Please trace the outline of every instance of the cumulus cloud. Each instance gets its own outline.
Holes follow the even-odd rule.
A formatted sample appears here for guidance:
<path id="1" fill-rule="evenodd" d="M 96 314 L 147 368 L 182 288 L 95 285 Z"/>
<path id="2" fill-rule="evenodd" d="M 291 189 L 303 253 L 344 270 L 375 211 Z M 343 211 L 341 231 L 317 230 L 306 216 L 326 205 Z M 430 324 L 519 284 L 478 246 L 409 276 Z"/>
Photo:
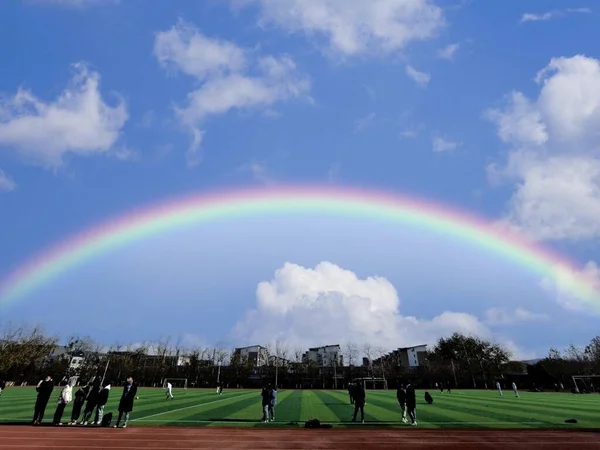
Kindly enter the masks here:
<path id="1" fill-rule="evenodd" d="M 548 65 L 539 72 L 535 79 L 540 88 L 537 98 L 531 99 L 519 92 L 512 92 L 507 98 L 505 107 L 487 110 L 487 117 L 496 124 L 499 138 L 508 145 L 508 157 L 505 163 L 494 163 L 488 167 L 489 176 L 494 180 L 515 182 L 515 188 L 502 221 L 509 226 L 539 240 L 574 240 L 591 239 L 600 235 L 600 102 L 600 60 L 581 55 L 571 57 L 553 58 Z"/>
<path id="2" fill-rule="evenodd" d="M 276 271 L 272 280 L 260 282 L 256 290 L 257 302 L 256 309 L 250 312 L 237 325 L 234 331 L 235 339 L 249 343 L 269 342 L 278 337 L 283 337 L 290 343 L 303 346 L 343 343 L 350 339 L 387 348 L 423 344 L 433 344 L 439 337 L 456 331 L 486 337 L 490 336 L 490 330 L 474 316 L 469 314 L 447 311 L 431 319 L 421 319 L 402 315 L 400 311 L 400 299 L 394 286 L 386 278 L 375 276 L 360 278 L 354 273 L 329 262 L 321 262 L 313 268 L 307 268 L 296 264 L 286 263 Z"/>
<path id="3" fill-rule="evenodd" d="M 576 13 L 591 13 L 591 8 L 568 8 L 563 10 L 555 10 L 549 11 L 542 13 L 526 13 L 522 15 L 520 22 L 522 23 L 529 22 L 542 21 L 546 21 L 566 16 L 566 15 Z"/>
<path id="4" fill-rule="evenodd" d="M 505 308 L 495 307 L 487 310 L 485 314 L 485 322 L 491 325 L 509 325 L 523 322 L 542 321 L 546 321 L 550 319 L 548 315 L 543 313 L 535 313 L 523 308 L 517 308 L 513 311 L 510 311 Z"/>
<path id="5" fill-rule="evenodd" d="M 433 151 L 437 153 L 449 152 L 454 150 L 461 144 L 448 140 L 441 137 L 434 137 L 432 140 Z"/>
<path id="6" fill-rule="evenodd" d="M 69 85 L 54 102 L 46 102 L 38 98 L 29 90 L 20 88 L 14 96 L 0 99 L 0 144 L 13 148 L 23 160 L 32 164 L 55 168 L 62 165 L 64 156 L 69 153 L 77 155 L 86 156 L 110 152 L 128 118 L 126 104 L 122 101 L 111 107 L 103 101 L 99 88 L 100 77 L 98 73 L 89 70 L 84 63 L 74 64 L 75 74 Z"/>
<path id="7" fill-rule="evenodd" d="M 0 170 L 0 191 L 12 191 L 16 188 L 16 184 L 1 168 Z"/>
<path id="8" fill-rule="evenodd" d="M 200 147 L 205 133 L 200 127 L 205 118 L 212 115 L 222 115 L 234 109 L 247 110 L 260 108 L 267 109 L 278 102 L 306 96 L 310 88 L 310 82 L 307 77 L 299 73 L 293 60 L 287 54 L 280 57 L 269 56 L 257 56 L 252 52 L 228 41 L 204 36 L 201 31 L 192 25 L 181 20 L 169 30 L 157 33 L 153 53 L 164 68 L 181 72 L 195 78 L 201 86 L 187 95 L 187 106 L 175 108 L 183 124 L 191 133 L 193 140 L 187 154 L 188 163 L 193 166 L 201 161 Z"/>
<path id="9" fill-rule="evenodd" d="M 429 82 L 431 78 L 430 74 L 416 70 L 413 66 L 407 65 L 405 69 L 405 73 L 414 81 L 421 86 L 426 86 Z"/>
<path id="10" fill-rule="evenodd" d="M 239 5 L 255 4 L 259 6 L 261 13 L 260 24 L 264 26 L 272 24 L 291 33 L 298 33 L 324 40 L 325 51 L 332 57 L 345 57 L 363 54 L 376 55 L 383 55 L 403 50 L 409 43 L 433 38 L 445 24 L 443 11 L 430 0 L 249 0 L 233 0 Z"/>

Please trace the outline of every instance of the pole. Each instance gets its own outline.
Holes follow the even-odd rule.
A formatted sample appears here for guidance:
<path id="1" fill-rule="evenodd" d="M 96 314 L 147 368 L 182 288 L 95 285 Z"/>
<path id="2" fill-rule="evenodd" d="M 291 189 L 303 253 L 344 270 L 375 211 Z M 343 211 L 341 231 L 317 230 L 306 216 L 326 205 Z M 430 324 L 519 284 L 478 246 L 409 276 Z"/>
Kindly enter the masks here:
<path id="1" fill-rule="evenodd" d="M 108 359 L 107 362 L 103 376 L 101 381 L 101 385 L 103 385 L 104 381 L 107 371 L 110 361 L 110 359 Z"/>
<path id="2" fill-rule="evenodd" d="M 456 375 L 455 368 L 453 360 L 451 360 L 451 364 L 453 372 L 455 384 L 455 387 L 458 388 L 457 379 Z"/>
<path id="3" fill-rule="evenodd" d="M 218 369 L 217 380 L 217 384 L 220 380 L 220 375 L 221 365 L 221 361 L 219 361 L 218 364 Z"/>

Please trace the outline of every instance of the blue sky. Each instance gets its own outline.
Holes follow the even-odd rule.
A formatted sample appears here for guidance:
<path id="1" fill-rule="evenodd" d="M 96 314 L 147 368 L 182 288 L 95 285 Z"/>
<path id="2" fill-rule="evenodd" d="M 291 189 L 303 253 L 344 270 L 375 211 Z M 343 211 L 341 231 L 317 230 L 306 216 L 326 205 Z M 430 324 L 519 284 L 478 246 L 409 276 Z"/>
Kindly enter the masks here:
<path id="1" fill-rule="evenodd" d="M 309 182 L 383 188 L 470 210 L 580 261 L 586 276 L 595 281 L 600 215 L 600 63 L 595 44 L 600 37 L 597 12 L 590 5 L 548 0 L 516 2 L 405 0 L 342 1 L 254 0 L 190 2 L 183 0 L 21 0 L 0 5 L 1 59 L 0 95 L 0 275 L 9 271 L 47 246 L 133 208 L 188 194 L 234 187 Z M 521 355 L 544 354 L 549 345 L 584 344 L 592 337 L 597 318 L 567 294 L 541 288 L 539 279 L 474 247 L 467 250 L 441 237 L 361 219 L 352 224 L 316 215 L 218 224 L 170 234 L 108 254 L 87 263 L 3 311 L 3 319 L 47 322 L 47 328 L 65 334 L 71 328 L 106 341 L 154 339 L 157 334 L 184 334 L 188 342 L 252 342 L 283 334 L 299 345 L 325 340 L 345 341 L 351 338 L 401 345 L 430 341 L 456 328 L 501 339 Z M 82 311 L 117 311 L 123 298 L 137 311 L 135 326 L 124 322 L 110 331 L 106 322 L 81 327 Z M 63 306 L 71 309 L 73 324 L 55 325 Z M 340 325 L 323 331 L 315 317 Z"/>

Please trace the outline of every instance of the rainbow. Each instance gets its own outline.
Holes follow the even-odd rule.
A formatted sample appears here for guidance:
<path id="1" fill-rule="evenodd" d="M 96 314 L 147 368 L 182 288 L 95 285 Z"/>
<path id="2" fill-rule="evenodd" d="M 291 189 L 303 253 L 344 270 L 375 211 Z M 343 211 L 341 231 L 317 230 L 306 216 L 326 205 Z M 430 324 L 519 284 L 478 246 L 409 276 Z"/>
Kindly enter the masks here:
<path id="1" fill-rule="evenodd" d="M 279 186 L 275 188 L 247 188 L 189 196 L 139 210 L 103 223 L 40 253 L 6 276 L 0 283 L 0 306 L 22 298 L 69 270 L 99 255 L 132 242 L 193 224 L 200 224 L 239 217 L 278 214 L 326 213 L 349 218 L 364 217 L 389 221 L 441 232 L 453 238 L 470 242 L 493 254 L 497 254 L 537 274 L 560 281 L 561 288 L 594 307 L 600 306 L 600 294 L 595 285 L 587 279 L 565 258 L 511 233 L 499 229 L 488 222 L 466 213 L 414 198 L 403 197 L 393 193 L 344 187 L 318 186 Z"/>

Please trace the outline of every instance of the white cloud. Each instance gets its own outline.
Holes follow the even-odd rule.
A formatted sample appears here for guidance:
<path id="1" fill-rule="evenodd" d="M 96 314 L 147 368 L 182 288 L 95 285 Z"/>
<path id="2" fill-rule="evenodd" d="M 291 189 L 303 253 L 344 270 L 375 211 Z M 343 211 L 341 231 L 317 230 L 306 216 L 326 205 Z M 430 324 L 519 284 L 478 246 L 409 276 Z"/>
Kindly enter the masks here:
<path id="1" fill-rule="evenodd" d="M 27 0 L 31 3 L 48 4 L 53 4 L 62 6 L 75 7 L 80 7 L 101 5 L 108 4 L 114 4 L 119 2 L 119 0 Z"/>
<path id="2" fill-rule="evenodd" d="M 400 138 L 407 139 L 409 139 L 417 137 L 418 133 L 418 131 L 414 129 L 408 129 L 401 131 L 399 134 Z"/>
<path id="3" fill-rule="evenodd" d="M 16 184 L 1 168 L 0 170 L 0 191 L 12 191 L 16 188 Z"/>
<path id="4" fill-rule="evenodd" d="M 460 145 L 459 143 L 447 140 L 441 137 L 434 137 L 432 140 L 433 151 L 437 153 L 449 152 L 454 150 Z"/>
<path id="5" fill-rule="evenodd" d="M 194 165 L 200 162 L 201 158 L 199 151 L 205 131 L 199 129 L 200 125 L 207 116 L 224 114 L 233 109 L 248 110 L 259 108 L 267 109 L 278 102 L 306 96 L 311 87 L 308 78 L 298 73 L 294 61 L 287 55 L 278 58 L 271 56 L 253 57 L 252 52 L 241 48 L 232 42 L 206 37 L 196 28 L 180 20 L 177 24 L 169 30 L 157 33 L 154 50 L 155 56 L 163 67 L 178 70 L 197 79 L 201 84 L 199 88 L 189 93 L 186 107 L 176 109 L 182 122 L 191 132 L 193 141 L 187 155 L 189 164 Z"/>
<path id="6" fill-rule="evenodd" d="M 373 112 L 369 114 L 355 121 L 354 132 L 358 132 L 363 131 L 374 121 L 376 114 Z"/>
<path id="7" fill-rule="evenodd" d="M 588 261 L 582 270 L 573 273 L 568 275 L 562 272 L 558 273 L 554 278 L 547 277 L 542 280 L 540 284 L 543 289 L 555 296 L 559 304 L 568 310 L 575 311 L 592 312 L 596 314 L 600 313 L 600 309 L 596 305 L 592 306 L 573 293 L 572 284 L 572 278 L 576 278 L 580 282 L 594 288 L 596 292 L 600 292 L 600 269 L 594 261 Z"/>
<path id="8" fill-rule="evenodd" d="M 420 86 L 424 86 L 428 84 L 431 78 L 430 74 L 424 72 L 420 72 L 410 65 L 407 65 L 405 69 L 405 73 L 414 81 Z"/>
<path id="9" fill-rule="evenodd" d="M 543 321 L 549 320 L 549 315 L 542 313 L 535 313 L 523 308 L 517 308 L 513 311 L 510 311 L 505 308 L 494 307 L 487 310 L 485 314 L 485 320 L 488 324 L 495 325 L 508 325 L 522 322 Z"/>
<path id="10" fill-rule="evenodd" d="M 327 175 L 327 178 L 329 183 L 336 183 L 340 180 L 341 176 L 341 165 L 338 161 L 330 165 Z"/>
<path id="11" fill-rule="evenodd" d="M 276 182 L 270 171 L 265 163 L 252 162 L 242 165 L 239 169 L 240 171 L 250 173 L 254 181 L 260 182 L 265 185 L 272 185 Z"/>
<path id="12" fill-rule="evenodd" d="M 363 54 L 373 55 L 394 53 L 403 50 L 410 42 L 427 40 L 435 36 L 445 23 L 442 9 L 433 4 L 430 0 L 249 0 L 238 3 L 259 5 L 261 12 L 260 24 L 264 25 L 273 24 L 291 33 L 302 33 L 310 37 L 324 38 L 326 51 L 332 56 L 341 57 Z"/>
<path id="13" fill-rule="evenodd" d="M 312 269 L 289 263 L 277 270 L 272 280 L 259 283 L 256 291 L 257 307 L 238 323 L 234 331 L 235 339 L 247 342 L 266 342 L 281 337 L 296 345 L 312 345 L 328 343 L 342 343 L 351 340 L 389 348 L 423 343 L 432 344 L 440 337 L 457 331 L 489 338 L 490 330 L 475 317 L 467 313 L 444 312 L 428 321 L 401 315 L 399 298 L 396 289 L 387 279 L 375 276 L 361 279 L 355 273 L 328 262 L 322 262 Z"/>
<path id="14" fill-rule="evenodd" d="M 54 102 L 45 102 L 26 89 L 20 88 L 14 97 L 0 99 L 0 144 L 14 148 L 22 159 L 30 163 L 50 167 L 59 167 L 63 162 L 63 157 L 69 153 L 85 156 L 110 152 L 128 118 L 126 105 L 121 101 L 112 108 L 103 101 L 99 88 L 100 77 L 98 73 L 88 70 L 83 63 L 74 64 L 75 74 L 70 84 Z"/>
<path id="15" fill-rule="evenodd" d="M 600 235 L 600 145 L 600 60 L 579 55 L 569 58 L 555 58 L 537 74 L 536 81 L 541 87 L 537 98 L 532 100 L 519 92 L 512 92 L 504 108 L 488 111 L 487 116 L 497 125 L 499 138 L 509 145 L 508 159 L 504 165 L 493 164 L 488 167 L 489 175 L 495 179 L 516 181 L 516 186 L 503 221 L 517 230 L 537 239 L 546 240 L 571 239 L 590 239 Z"/>
<path id="16" fill-rule="evenodd" d="M 438 57 L 443 59 L 452 60 L 460 47 L 460 43 L 454 43 L 448 45 L 442 49 L 438 50 Z"/>
<path id="17" fill-rule="evenodd" d="M 550 11 L 543 13 L 526 13 L 522 15 L 520 22 L 522 23 L 536 21 L 546 21 L 557 18 L 563 17 L 568 14 L 577 13 L 591 13 L 591 8 L 568 8 L 564 10 L 556 10 Z"/>

